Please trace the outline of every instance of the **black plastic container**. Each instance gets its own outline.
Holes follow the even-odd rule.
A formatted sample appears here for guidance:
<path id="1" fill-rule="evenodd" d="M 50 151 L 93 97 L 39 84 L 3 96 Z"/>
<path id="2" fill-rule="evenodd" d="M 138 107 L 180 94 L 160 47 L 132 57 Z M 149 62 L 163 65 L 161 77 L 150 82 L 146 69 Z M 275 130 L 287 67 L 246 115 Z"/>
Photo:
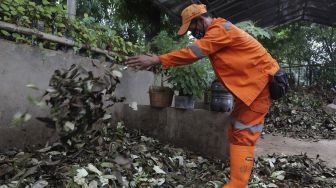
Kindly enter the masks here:
<path id="1" fill-rule="evenodd" d="M 212 111 L 225 112 L 230 112 L 233 110 L 234 104 L 234 100 L 233 96 L 228 90 L 220 81 L 216 80 L 212 82 L 211 89 L 211 97 L 210 108 Z"/>

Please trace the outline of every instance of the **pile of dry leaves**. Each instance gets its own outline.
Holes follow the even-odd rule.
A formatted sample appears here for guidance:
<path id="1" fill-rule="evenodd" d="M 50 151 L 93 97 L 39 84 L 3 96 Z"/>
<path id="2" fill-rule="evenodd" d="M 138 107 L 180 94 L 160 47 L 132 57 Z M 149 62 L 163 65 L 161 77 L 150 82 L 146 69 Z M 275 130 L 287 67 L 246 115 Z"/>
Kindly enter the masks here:
<path id="1" fill-rule="evenodd" d="M 267 118 L 265 123 L 266 127 L 265 132 L 267 133 L 280 134 L 286 136 L 297 138 L 308 139 L 336 139 L 336 116 L 331 114 L 326 113 L 324 109 L 325 104 L 323 99 L 319 96 L 315 95 L 311 92 L 306 90 L 300 90 L 302 91 L 293 92 L 291 93 L 283 99 L 278 101 L 274 101 L 273 105 Z"/>

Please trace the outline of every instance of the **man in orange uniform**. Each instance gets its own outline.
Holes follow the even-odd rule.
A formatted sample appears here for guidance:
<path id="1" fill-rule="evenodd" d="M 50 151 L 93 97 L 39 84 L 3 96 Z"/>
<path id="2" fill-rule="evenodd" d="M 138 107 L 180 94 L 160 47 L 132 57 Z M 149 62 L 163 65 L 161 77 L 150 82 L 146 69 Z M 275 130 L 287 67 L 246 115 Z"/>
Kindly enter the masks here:
<path id="1" fill-rule="evenodd" d="M 253 166 L 254 152 L 256 143 L 262 132 L 265 115 L 268 113 L 271 102 L 270 94 L 268 84 L 271 78 L 280 69 L 277 63 L 260 43 L 248 34 L 241 30 L 225 19 L 219 18 L 212 18 L 207 15 L 207 11 L 205 5 L 199 4 L 192 4 L 183 10 L 181 14 L 183 23 L 178 32 L 179 35 L 184 35 L 188 30 L 197 39 L 194 43 L 182 49 L 158 56 L 154 55 L 143 55 L 131 57 L 125 62 L 127 66 L 143 70 L 153 65 L 161 63 L 164 68 L 181 65 L 190 64 L 200 59 L 208 56 L 211 61 L 214 70 L 217 76 L 222 82 L 235 96 L 235 107 L 231 114 L 232 120 L 232 126 L 229 130 L 230 152 L 230 182 L 223 186 L 226 188 L 244 188 L 248 187 L 248 182 Z"/>

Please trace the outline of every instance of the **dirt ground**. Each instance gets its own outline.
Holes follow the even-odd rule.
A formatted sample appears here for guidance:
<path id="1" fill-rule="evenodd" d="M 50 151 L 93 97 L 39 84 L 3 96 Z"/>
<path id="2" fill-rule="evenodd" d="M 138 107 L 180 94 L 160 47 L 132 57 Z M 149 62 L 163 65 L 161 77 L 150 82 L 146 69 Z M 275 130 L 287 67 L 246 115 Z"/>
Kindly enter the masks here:
<path id="1" fill-rule="evenodd" d="M 312 158 L 316 158 L 318 154 L 320 159 L 324 160 L 329 167 L 336 167 L 336 140 L 321 140 L 317 142 L 309 141 L 311 142 L 300 140 L 296 140 L 296 139 L 279 136 L 275 136 L 266 134 L 258 142 L 256 150 L 256 155 L 258 156 L 276 153 L 280 154 L 282 153 L 286 155 L 293 155 L 298 154 L 305 153 Z"/>

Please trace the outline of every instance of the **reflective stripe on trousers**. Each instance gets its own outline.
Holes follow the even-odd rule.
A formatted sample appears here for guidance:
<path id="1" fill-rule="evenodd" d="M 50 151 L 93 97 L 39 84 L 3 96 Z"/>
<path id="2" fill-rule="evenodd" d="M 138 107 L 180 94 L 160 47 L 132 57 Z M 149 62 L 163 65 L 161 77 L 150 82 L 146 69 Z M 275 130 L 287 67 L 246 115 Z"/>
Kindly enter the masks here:
<path id="1" fill-rule="evenodd" d="M 253 133 L 262 132 L 262 131 L 264 127 L 264 125 L 263 124 L 253 125 L 246 125 L 240 122 L 235 120 L 233 124 L 233 128 L 235 129 L 242 130 L 246 130 Z"/>
<path id="2" fill-rule="evenodd" d="M 257 141 L 260 137 L 264 126 L 264 120 L 270 106 L 269 90 L 267 85 L 260 94 L 250 106 L 248 106 L 241 101 L 242 100 L 237 99 L 235 104 L 235 108 L 231 114 L 231 126 L 228 131 L 229 140 L 232 144 L 244 146 L 256 146 Z"/>
<path id="3" fill-rule="evenodd" d="M 228 134 L 230 143 L 232 144 L 244 146 L 252 146 L 256 145 L 257 140 L 260 138 L 264 125 L 263 124 L 251 125 L 247 125 L 240 122 L 232 118 L 231 125 L 233 126 L 228 129 Z"/>

